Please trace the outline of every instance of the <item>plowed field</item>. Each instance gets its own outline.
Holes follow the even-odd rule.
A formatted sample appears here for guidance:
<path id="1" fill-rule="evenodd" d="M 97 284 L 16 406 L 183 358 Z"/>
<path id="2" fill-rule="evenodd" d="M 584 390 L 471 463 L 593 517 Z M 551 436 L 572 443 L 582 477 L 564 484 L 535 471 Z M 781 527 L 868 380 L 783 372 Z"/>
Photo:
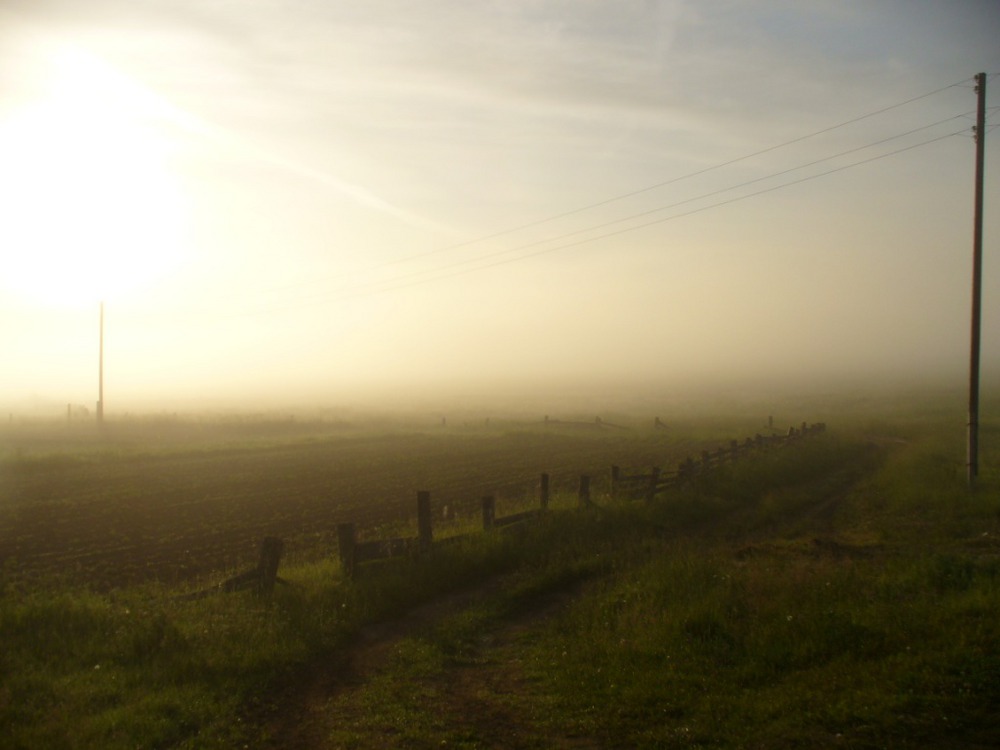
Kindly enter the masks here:
<path id="1" fill-rule="evenodd" d="M 42 456 L 9 454 L 0 465 L 0 564 L 7 579 L 56 575 L 102 588 L 153 580 L 183 582 L 253 563 L 261 537 L 271 534 L 285 539 L 287 556 L 294 560 L 335 553 L 336 524 L 353 521 L 362 533 L 375 534 L 381 524 L 400 524 L 415 515 L 416 490 L 429 490 L 437 516 L 447 507 L 462 514 L 475 514 L 481 496 L 532 499 L 541 472 L 550 473 L 553 492 L 574 487 L 580 474 L 594 475 L 598 491 L 610 465 L 670 467 L 685 449 L 665 437 L 604 431 L 536 430 L 497 432 L 442 429 L 435 433 L 325 435 L 237 447 L 201 446 L 196 450 L 173 447 L 154 450 L 99 450 L 61 449 Z"/>

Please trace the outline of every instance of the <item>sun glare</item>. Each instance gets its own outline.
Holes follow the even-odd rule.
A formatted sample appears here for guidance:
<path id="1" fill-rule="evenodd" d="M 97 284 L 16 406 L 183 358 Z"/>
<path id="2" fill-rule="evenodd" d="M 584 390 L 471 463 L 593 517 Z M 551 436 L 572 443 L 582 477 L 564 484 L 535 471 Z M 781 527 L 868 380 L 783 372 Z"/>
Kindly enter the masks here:
<path id="1" fill-rule="evenodd" d="M 64 49 L 50 59 L 51 75 L 46 94 L 27 104 L 0 122 L 0 204 L 5 218 L 0 223 L 0 283 L 14 293 L 39 303 L 75 305 L 124 295 L 155 279 L 179 262 L 185 246 L 186 214 L 181 185 L 169 166 L 170 142 L 164 130 L 163 105 L 148 91 L 99 59 L 81 51 Z"/>

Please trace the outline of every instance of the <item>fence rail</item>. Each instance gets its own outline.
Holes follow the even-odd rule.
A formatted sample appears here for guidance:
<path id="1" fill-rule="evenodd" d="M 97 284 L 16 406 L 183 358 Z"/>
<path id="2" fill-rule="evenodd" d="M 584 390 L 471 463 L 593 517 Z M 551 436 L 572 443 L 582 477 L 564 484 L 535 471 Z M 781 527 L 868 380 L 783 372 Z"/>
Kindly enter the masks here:
<path id="1" fill-rule="evenodd" d="M 647 473 L 625 473 L 620 466 L 611 465 L 609 491 L 613 499 L 643 499 L 650 503 L 660 494 L 750 455 L 768 450 L 785 447 L 825 431 L 826 423 L 802 424 L 800 428 L 791 427 L 785 435 L 755 435 L 742 441 L 734 440 L 714 450 L 703 450 L 698 459 L 689 456 L 670 473 L 654 467 Z M 417 496 L 417 532 L 416 536 L 358 541 L 357 526 L 354 522 L 338 524 L 337 533 L 339 560 L 345 576 L 355 579 L 362 563 L 399 557 L 416 557 L 428 553 L 435 544 L 450 544 L 468 537 L 472 534 L 452 536 L 434 542 L 431 497 L 429 491 L 418 491 Z M 277 572 L 284 545 L 280 538 L 266 537 L 262 545 L 260 560 L 257 567 L 234 577 L 211 589 L 187 596 L 196 597 L 219 591 L 235 591 L 249 588 L 261 593 L 269 593 L 280 579 Z M 496 500 L 494 496 L 483 497 L 481 503 L 483 532 L 501 531 L 514 528 L 545 514 L 549 506 L 550 475 L 544 472 L 540 475 L 538 498 L 540 507 L 500 517 L 496 517 Z M 578 507 L 584 509 L 592 506 L 590 475 L 580 475 L 578 489 Z"/>
<path id="2" fill-rule="evenodd" d="M 676 487 L 694 477 L 708 472 L 752 454 L 773 448 L 786 446 L 802 439 L 825 431 L 825 423 L 808 424 L 803 422 L 800 428 L 791 427 L 785 435 L 767 435 L 757 434 L 742 441 L 731 440 L 727 446 L 721 446 L 714 450 L 703 450 L 698 460 L 689 456 L 672 472 L 662 472 L 659 467 L 653 467 L 650 473 L 624 474 L 620 466 L 612 465 L 610 475 L 611 496 L 617 498 L 642 497 L 651 501 L 657 494 Z"/>

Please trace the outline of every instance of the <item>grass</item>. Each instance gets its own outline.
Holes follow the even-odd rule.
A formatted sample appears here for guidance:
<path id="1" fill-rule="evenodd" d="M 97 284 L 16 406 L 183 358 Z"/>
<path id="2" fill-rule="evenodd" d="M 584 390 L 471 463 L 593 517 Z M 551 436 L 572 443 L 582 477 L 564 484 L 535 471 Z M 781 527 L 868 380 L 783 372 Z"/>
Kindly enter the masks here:
<path id="1" fill-rule="evenodd" d="M 561 547 L 538 555 L 510 582 L 510 590 L 444 623 L 435 631 L 399 644 L 395 662 L 334 710 L 353 718 L 351 725 L 331 730 L 334 746 L 368 747 L 393 726 L 396 747 L 506 747 L 500 722 L 520 727 L 514 746 L 683 747 L 994 747 L 994 708 L 1000 700 L 1000 658 L 993 647 L 1000 635 L 1000 558 L 990 539 L 1000 539 L 1000 497 L 994 484 L 969 495 L 953 471 L 943 471 L 934 444 L 877 449 L 861 441 L 829 441 L 745 466 L 656 508 L 608 509 L 603 517 L 579 518 L 560 531 Z M 486 718 L 473 727 L 446 712 L 461 701 L 445 687 L 471 668 L 491 670 L 519 689 L 482 700 L 476 711 Z M 505 633 L 527 600 L 574 586 L 585 580 L 585 592 L 557 616 L 546 618 L 501 648 L 483 648 L 492 633 Z M 881 511 L 871 518 L 865 512 L 874 502 Z"/>
<path id="2" fill-rule="evenodd" d="M 683 545 L 609 583 L 598 595 L 586 598 L 532 646 L 532 674 L 549 684 L 545 692 L 559 697 L 559 713 L 583 723 L 588 733 L 629 746 L 661 746 L 674 740 L 680 726 L 694 745 L 725 747 L 825 745 L 846 737 L 855 746 L 879 746 L 885 743 L 966 746 L 987 746 L 992 727 L 988 711 L 1000 695 L 1000 661 L 990 646 L 998 635 L 997 565 L 973 565 L 969 560 L 935 556 L 923 561 L 834 560 L 789 549 L 736 561 L 719 549 L 707 551 Z M 552 655 L 566 642 L 574 646 L 553 664 Z M 669 706 L 669 721 L 653 719 Z"/>
<path id="3" fill-rule="evenodd" d="M 654 504 L 613 504 L 600 497 L 593 512 L 571 512 L 572 493 L 553 497 L 553 513 L 522 533 L 481 535 L 442 548 L 420 565 L 369 566 L 357 583 L 344 582 L 332 560 L 300 564 L 280 571 L 291 582 L 266 599 L 247 593 L 184 602 L 169 588 L 151 585 L 100 593 L 55 585 L 40 590 L 8 578 L 0 591 L 0 748 L 227 747 L 273 743 L 269 720 L 297 698 L 295 687 L 315 663 L 346 653 L 364 623 L 389 619 L 443 594 L 500 580 L 471 604 L 399 637 L 386 664 L 331 702 L 327 710 L 338 719 L 326 736 L 337 747 L 570 747 L 991 747 L 995 742 L 994 708 L 1000 696 L 1000 487 L 991 468 L 974 494 L 965 489 L 954 441 L 935 421 L 909 421 L 894 433 L 893 423 L 866 424 L 734 466 Z M 996 467 L 995 452 L 983 456 L 983 466 Z"/>

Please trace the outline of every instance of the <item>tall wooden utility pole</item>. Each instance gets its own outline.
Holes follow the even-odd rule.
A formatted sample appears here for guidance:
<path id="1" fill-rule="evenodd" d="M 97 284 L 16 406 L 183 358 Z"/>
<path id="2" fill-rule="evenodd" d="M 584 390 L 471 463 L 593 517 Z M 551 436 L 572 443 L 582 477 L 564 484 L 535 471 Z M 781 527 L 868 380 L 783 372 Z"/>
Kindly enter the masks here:
<path id="1" fill-rule="evenodd" d="M 978 439 L 981 319 L 983 207 L 985 128 L 986 74 L 980 73 L 975 77 L 977 97 L 977 115 L 975 131 L 976 153 L 974 216 L 973 271 L 970 363 L 967 474 L 970 487 L 974 485 L 978 472 Z"/>
<path id="2" fill-rule="evenodd" d="M 103 376 L 104 342 L 104 304 L 102 300 L 100 304 L 100 323 L 99 346 L 99 397 L 97 403 L 97 422 L 99 426 L 103 425 L 104 417 Z"/>

